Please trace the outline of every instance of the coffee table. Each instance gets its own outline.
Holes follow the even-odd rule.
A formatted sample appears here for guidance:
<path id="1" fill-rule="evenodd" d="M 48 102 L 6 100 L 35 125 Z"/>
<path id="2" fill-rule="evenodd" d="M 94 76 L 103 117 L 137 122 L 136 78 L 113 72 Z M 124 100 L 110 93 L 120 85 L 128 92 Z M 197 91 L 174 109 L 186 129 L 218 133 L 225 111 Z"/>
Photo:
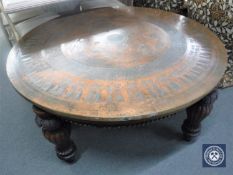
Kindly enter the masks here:
<path id="1" fill-rule="evenodd" d="M 211 111 L 217 96 L 216 86 L 224 73 L 227 61 L 226 52 L 223 45 L 214 34 L 197 22 L 179 15 L 164 11 L 134 7 L 121 9 L 103 8 L 82 13 L 82 14 L 55 19 L 38 27 L 26 35 L 12 48 L 7 61 L 7 73 L 10 80 L 17 91 L 34 105 L 33 109 L 36 114 L 36 122 L 42 129 L 45 138 L 56 145 L 56 153 L 59 158 L 68 162 L 74 162 L 76 158 L 76 146 L 70 137 L 71 129 L 71 123 L 76 123 L 81 125 L 110 126 L 128 126 L 162 118 L 183 109 L 187 109 L 187 117 L 182 126 L 184 139 L 190 141 L 200 133 L 200 123 Z"/>

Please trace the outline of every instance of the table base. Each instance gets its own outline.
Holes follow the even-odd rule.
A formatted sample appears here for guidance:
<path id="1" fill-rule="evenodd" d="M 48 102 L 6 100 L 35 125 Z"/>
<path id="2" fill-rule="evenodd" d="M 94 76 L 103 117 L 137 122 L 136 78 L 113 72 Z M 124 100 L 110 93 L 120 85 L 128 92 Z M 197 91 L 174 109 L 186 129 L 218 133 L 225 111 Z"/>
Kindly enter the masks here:
<path id="1" fill-rule="evenodd" d="M 38 126 L 42 128 L 42 131 L 45 138 L 55 145 L 56 153 L 58 158 L 69 163 L 74 163 L 78 158 L 78 156 L 74 142 L 70 139 L 71 129 L 71 123 L 78 123 L 82 125 L 82 123 L 76 122 L 69 120 L 60 118 L 50 113 L 43 110 L 36 106 L 33 106 L 33 111 L 35 112 L 36 116 L 35 120 Z M 210 93 L 205 97 L 196 103 L 186 109 L 187 113 L 187 117 L 184 121 L 181 128 L 182 128 L 184 140 L 189 141 L 194 141 L 200 133 L 201 129 L 201 121 L 208 116 L 211 112 L 213 108 L 213 104 L 217 98 L 217 91 L 216 89 Z M 95 126 L 105 126 L 104 124 L 100 125 L 96 123 Z M 132 123 L 132 125 L 137 125 L 140 123 Z M 113 126 L 123 126 L 123 124 Z M 127 127 L 131 124 L 126 124 Z M 140 124 L 144 122 L 142 121 Z M 110 126 L 112 125 L 107 125 Z"/>

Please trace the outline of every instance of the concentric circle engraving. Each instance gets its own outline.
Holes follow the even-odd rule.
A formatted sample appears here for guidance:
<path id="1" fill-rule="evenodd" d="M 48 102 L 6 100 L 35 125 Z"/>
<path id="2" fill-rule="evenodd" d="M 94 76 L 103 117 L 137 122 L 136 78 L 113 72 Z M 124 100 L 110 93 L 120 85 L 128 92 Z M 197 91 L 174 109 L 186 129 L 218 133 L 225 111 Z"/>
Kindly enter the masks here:
<path id="1" fill-rule="evenodd" d="M 173 39 L 173 37 L 168 35 L 164 30 L 154 25 L 145 22 L 141 22 L 141 24 L 137 23 L 134 23 L 127 27 L 127 30 L 123 28 L 117 29 L 112 30 L 93 35 L 88 35 L 88 32 L 85 38 L 74 40 L 70 42 L 64 43 L 61 46 L 61 50 L 66 59 L 71 59 L 77 62 L 75 66 L 86 66 L 91 68 L 89 69 L 93 69 L 93 67 L 104 68 L 122 69 L 122 71 L 126 71 L 130 68 L 133 68 L 147 64 L 150 64 L 154 61 L 159 58 L 171 49 L 176 49 L 174 47 L 172 48 L 170 38 Z M 185 42 L 183 46 L 183 54 L 185 51 Z M 93 75 L 90 75 L 90 79 L 94 77 Z M 144 34 L 137 35 L 142 32 Z M 110 22 L 114 23 L 114 20 Z M 181 38 L 184 42 L 184 38 Z M 97 78 L 101 80 L 101 77 Z"/>
<path id="2" fill-rule="evenodd" d="M 40 26 L 25 36 L 11 51 L 8 58 L 7 67 L 8 76 L 15 87 L 22 95 L 34 103 L 53 112 L 79 119 L 103 121 L 119 121 L 143 119 L 156 115 L 172 112 L 191 104 L 205 95 L 216 86 L 224 71 L 226 62 L 226 54 L 223 46 L 216 36 L 202 26 L 184 17 L 170 13 L 157 10 L 136 8 L 115 9 L 103 8 L 72 16 L 56 19 Z"/>

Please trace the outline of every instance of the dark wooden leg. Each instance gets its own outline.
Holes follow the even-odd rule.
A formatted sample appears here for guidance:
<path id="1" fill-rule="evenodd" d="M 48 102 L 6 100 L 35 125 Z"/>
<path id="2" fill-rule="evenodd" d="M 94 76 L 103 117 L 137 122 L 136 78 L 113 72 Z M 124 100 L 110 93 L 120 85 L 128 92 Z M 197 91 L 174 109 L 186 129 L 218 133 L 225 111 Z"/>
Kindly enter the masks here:
<path id="1" fill-rule="evenodd" d="M 70 138 L 71 129 L 71 125 L 69 123 L 65 122 L 62 120 L 55 117 L 55 116 L 44 111 L 35 106 L 33 106 L 33 111 L 35 112 L 36 116 L 35 120 L 37 125 L 42 128 L 42 130 L 44 137 L 52 143 L 55 144 L 56 152 L 58 158 L 65 161 L 69 163 L 72 163 L 76 161 L 76 147 L 74 143 Z"/>
<path id="2" fill-rule="evenodd" d="M 187 119 L 185 119 L 183 124 L 182 127 L 183 135 L 185 140 L 188 141 L 194 140 L 200 133 L 201 129 L 201 121 L 210 114 L 211 111 L 213 107 L 213 103 L 216 101 L 217 97 L 217 91 L 216 89 L 213 91 L 201 100 L 196 103 L 188 108 L 187 109 Z"/>

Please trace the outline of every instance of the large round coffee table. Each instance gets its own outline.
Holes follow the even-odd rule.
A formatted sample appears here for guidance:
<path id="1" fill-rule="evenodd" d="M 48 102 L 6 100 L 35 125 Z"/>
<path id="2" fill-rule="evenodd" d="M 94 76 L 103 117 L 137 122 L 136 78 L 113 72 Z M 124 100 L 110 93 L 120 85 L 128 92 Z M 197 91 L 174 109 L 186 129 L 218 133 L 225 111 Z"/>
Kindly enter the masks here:
<path id="1" fill-rule="evenodd" d="M 74 142 L 70 139 L 71 123 L 86 124 L 100 126 L 118 126 L 131 125 L 149 121 L 159 119 L 183 109 L 187 109 L 187 117 L 182 126 L 184 138 L 189 141 L 200 133 L 200 122 L 210 113 L 217 96 L 216 87 L 224 72 L 226 65 L 226 52 L 223 45 L 214 34 L 198 23 L 185 17 L 164 11 L 140 8 L 125 8 L 121 9 L 103 8 L 71 16 L 56 19 L 39 26 L 24 37 L 12 48 L 7 61 L 7 71 L 10 81 L 18 92 L 33 104 L 37 124 L 42 128 L 44 136 L 50 141 L 56 145 L 56 153 L 59 158 L 68 162 L 74 162 L 76 150 Z"/>

